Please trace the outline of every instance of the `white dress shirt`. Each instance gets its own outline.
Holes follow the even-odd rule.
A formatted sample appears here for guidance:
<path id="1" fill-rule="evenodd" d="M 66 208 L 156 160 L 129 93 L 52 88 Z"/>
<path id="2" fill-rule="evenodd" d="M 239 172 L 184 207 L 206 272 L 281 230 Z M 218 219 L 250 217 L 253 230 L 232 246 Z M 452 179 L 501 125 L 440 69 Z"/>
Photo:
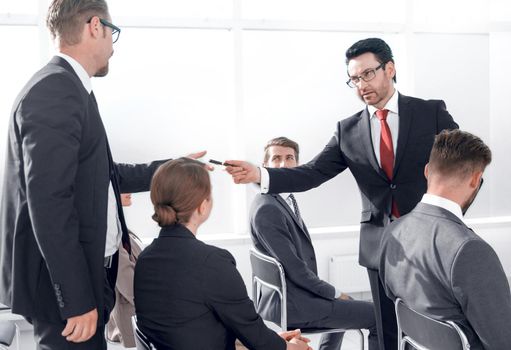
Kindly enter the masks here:
<path id="1" fill-rule="evenodd" d="M 290 193 L 279 193 L 280 197 L 284 200 L 294 214 L 296 215 L 292 201 L 289 197 L 292 194 Z"/>
<path id="2" fill-rule="evenodd" d="M 383 109 L 387 109 L 389 111 L 386 120 L 388 125 L 391 132 L 392 139 L 394 152 L 394 160 L 396 153 L 399 129 L 399 118 L 398 97 L 398 93 L 396 89 L 394 93 Z M 378 163 L 381 168 L 380 155 L 381 126 L 380 121 L 376 115 L 377 108 L 369 105 L 367 106 L 370 118 L 371 135 L 374 153 L 376 157 Z"/>
<path id="3" fill-rule="evenodd" d="M 446 198 L 426 193 L 423 196 L 421 202 L 439 207 L 444 209 L 450 212 L 455 215 L 461 220 L 463 221 L 463 217 L 462 210 L 459 204 Z"/>
<path id="4" fill-rule="evenodd" d="M 383 109 L 388 109 L 387 122 L 391 131 L 394 151 L 394 155 L 396 155 L 397 141 L 398 143 L 399 123 L 398 91 L 396 90 Z M 367 106 L 370 117 L 371 137 L 372 138 L 373 150 L 378 163 L 381 168 L 380 155 L 381 121 L 377 118 L 375 113 L 377 109 L 373 106 Z M 260 167 L 260 179 L 261 193 L 268 193 L 269 189 L 270 181 L 268 170 L 263 167 Z"/>
<path id="5" fill-rule="evenodd" d="M 105 252 L 104 256 L 107 257 L 112 255 L 117 251 L 121 241 L 122 233 L 120 222 L 117 209 L 117 203 L 112 184 L 110 181 L 108 192 L 107 224 L 106 240 L 105 247 Z M 88 74 L 81 64 L 73 58 L 63 53 L 58 53 L 56 54 L 66 60 L 71 66 L 80 79 L 84 87 L 89 94 L 92 92 L 92 87 L 91 80 Z"/>

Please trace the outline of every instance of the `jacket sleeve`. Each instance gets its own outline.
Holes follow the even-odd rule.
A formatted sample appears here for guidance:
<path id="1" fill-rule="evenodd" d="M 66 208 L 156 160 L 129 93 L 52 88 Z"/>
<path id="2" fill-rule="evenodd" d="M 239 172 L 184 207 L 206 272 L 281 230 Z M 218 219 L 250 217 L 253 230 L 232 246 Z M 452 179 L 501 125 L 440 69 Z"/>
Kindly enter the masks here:
<path id="1" fill-rule="evenodd" d="M 116 171 L 121 193 L 132 193 L 148 191 L 150 188 L 150 184 L 154 173 L 160 165 L 166 162 L 168 160 L 158 160 L 160 161 L 155 161 L 145 164 L 132 164 L 116 163 Z"/>
<path id="2" fill-rule="evenodd" d="M 280 261 L 284 268 L 287 280 L 288 279 L 301 288 L 321 297 L 330 300 L 335 299 L 335 287 L 319 278 L 298 255 L 293 241 L 287 226 L 286 218 L 280 214 L 277 208 L 270 204 L 265 204 L 255 210 L 252 220 L 252 228 L 256 237 L 270 255 Z"/>
<path id="3" fill-rule="evenodd" d="M 236 268 L 234 259 L 230 253 L 224 250 L 219 249 L 208 256 L 205 261 L 204 266 L 204 272 L 202 278 L 202 289 L 204 292 L 204 297 L 208 305 L 217 315 L 226 328 L 233 332 L 238 339 L 246 346 L 251 349 L 258 350 L 280 350 L 286 349 L 286 342 L 274 332 L 266 327 L 261 317 L 257 314 L 254 306 L 252 302 L 248 297 L 246 288 L 240 275 Z"/>
<path id="4" fill-rule="evenodd" d="M 85 116 L 88 106 L 88 100 L 68 76 L 54 74 L 46 78 L 33 88 L 18 107 L 16 118 L 19 127 L 24 162 L 23 166 L 26 183 L 26 198 L 32 226 L 39 249 L 44 259 L 52 281 L 62 320 L 83 314 L 95 308 L 96 304 L 87 261 L 79 237 L 79 225 L 77 211 L 75 205 L 75 180 L 78 167 L 81 136 Z"/>
<path id="5" fill-rule="evenodd" d="M 494 250 L 485 242 L 479 239 L 475 239 L 467 242 L 461 247 L 455 258 L 452 268 L 452 290 L 462 309 L 464 314 L 483 345 L 484 349 L 509 349 L 509 328 L 511 324 L 511 298 L 509 285 L 501 264 Z"/>
<path id="6" fill-rule="evenodd" d="M 270 181 L 268 193 L 297 192 L 302 192 L 318 186 L 332 178 L 347 168 L 347 164 L 340 149 L 341 123 L 339 122 L 335 133 L 325 147 L 316 157 L 306 164 L 293 168 L 267 168 L 270 176 Z"/>
<path id="7" fill-rule="evenodd" d="M 453 120 L 453 118 L 447 110 L 446 105 L 444 101 L 440 100 L 437 105 L 437 131 L 438 133 L 445 129 L 450 130 L 459 128 L 458 124 Z"/>

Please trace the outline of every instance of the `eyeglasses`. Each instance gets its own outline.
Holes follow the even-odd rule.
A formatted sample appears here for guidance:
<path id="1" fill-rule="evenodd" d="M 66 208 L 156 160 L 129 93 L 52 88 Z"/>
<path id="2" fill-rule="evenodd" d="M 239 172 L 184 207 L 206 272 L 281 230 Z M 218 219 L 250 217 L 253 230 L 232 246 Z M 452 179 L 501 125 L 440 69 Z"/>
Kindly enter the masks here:
<path id="1" fill-rule="evenodd" d="M 112 43 L 114 43 L 118 40 L 120 35 L 121 29 L 113 24 L 101 18 L 98 19 L 103 26 L 111 28 L 112 32 Z M 89 23 L 90 23 L 93 17 L 86 22 Z"/>
<path id="2" fill-rule="evenodd" d="M 350 77 L 350 78 L 346 83 L 350 88 L 354 88 L 359 84 L 361 80 L 368 82 L 372 80 L 376 75 L 376 71 L 385 66 L 385 63 L 381 63 L 380 65 L 373 69 L 369 69 L 363 72 L 361 75 L 357 76 Z"/>

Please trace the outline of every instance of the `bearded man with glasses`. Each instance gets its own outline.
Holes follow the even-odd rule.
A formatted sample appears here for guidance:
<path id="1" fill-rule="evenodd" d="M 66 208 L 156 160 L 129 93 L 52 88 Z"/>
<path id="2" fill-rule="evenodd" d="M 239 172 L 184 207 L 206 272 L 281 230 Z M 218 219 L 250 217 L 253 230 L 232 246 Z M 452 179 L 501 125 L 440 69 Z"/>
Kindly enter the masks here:
<path id="1" fill-rule="evenodd" d="M 348 168 L 356 179 L 361 195 L 362 202 L 359 256 L 359 263 L 367 268 L 374 302 L 380 350 L 397 350 L 397 329 L 393 302 L 387 298 L 378 274 L 379 246 L 384 228 L 392 221 L 412 210 L 421 199 L 426 190 L 426 180 L 423 173 L 436 134 L 445 129 L 453 129 L 459 127 L 447 111 L 443 100 L 424 100 L 399 94 L 395 89 L 396 73 L 392 51 L 384 41 L 378 38 L 368 38 L 355 43 L 346 52 L 347 71 L 349 79 L 347 83 L 366 105 L 364 109 L 338 122 L 334 135 L 323 150 L 310 162 L 295 168 L 266 169 L 257 167 L 245 161 L 227 160 L 232 166 L 225 168 L 233 177 L 234 183 L 261 183 L 261 193 L 287 193 L 305 191 L 318 186 Z"/>

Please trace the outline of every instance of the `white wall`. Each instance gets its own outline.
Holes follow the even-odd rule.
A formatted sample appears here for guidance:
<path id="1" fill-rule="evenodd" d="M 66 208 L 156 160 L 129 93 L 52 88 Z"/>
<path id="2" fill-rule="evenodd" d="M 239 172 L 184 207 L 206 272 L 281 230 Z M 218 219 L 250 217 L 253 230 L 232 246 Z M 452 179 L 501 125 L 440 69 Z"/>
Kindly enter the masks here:
<path id="1" fill-rule="evenodd" d="M 398 89 L 403 93 L 426 98 L 442 98 L 462 128 L 478 134 L 493 148 L 494 160 L 485 177 L 485 185 L 468 217 L 475 218 L 491 218 L 511 215 L 511 190 L 509 157 L 511 122 L 507 106 L 508 82 L 511 71 L 511 7 L 506 0 L 391 1 L 383 8 L 377 0 L 366 1 L 362 12 L 357 2 L 342 2 L 331 0 L 204 0 L 146 1 L 141 8 L 140 2 L 129 0 L 109 0 L 113 21 L 123 28 L 111 62 L 111 71 L 107 78 L 94 79 L 93 84 L 116 160 L 122 162 L 138 162 L 177 156 L 207 148 L 211 158 L 222 159 L 238 157 L 260 163 L 264 143 L 271 137 L 285 135 L 299 142 L 302 149 L 301 160 L 307 161 L 320 151 L 331 136 L 336 122 L 364 107 L 345 84 L 344 50 L 356 40 L 372 36 L 383 37 L 393 47 L 398 71 Z M 3 0 L 0 4 L 0 97 L 0 177 L 3 172 L 7 123 L 12 101 L 29 76 L 51 57 L 51 46 L 43 23 L 48 0 Z M 299 196 L 302 212 L 310 228 L 356 225 L 359 217 L 360 201 L 355 182 L 347 171 L 320 187 Z M 202 234 L 247 234 L 246 209 L 253 195 L 250 188 L 234 186 L 220 168 L 212 176 L 215 206 L 211 219 L 202 230 Z M 126 210 L 130 228 L 142 236 L 155 237 L 158 228 L 151 220 L 151 207 L 147 194 L 136 194 L 132 208 Z"/>

